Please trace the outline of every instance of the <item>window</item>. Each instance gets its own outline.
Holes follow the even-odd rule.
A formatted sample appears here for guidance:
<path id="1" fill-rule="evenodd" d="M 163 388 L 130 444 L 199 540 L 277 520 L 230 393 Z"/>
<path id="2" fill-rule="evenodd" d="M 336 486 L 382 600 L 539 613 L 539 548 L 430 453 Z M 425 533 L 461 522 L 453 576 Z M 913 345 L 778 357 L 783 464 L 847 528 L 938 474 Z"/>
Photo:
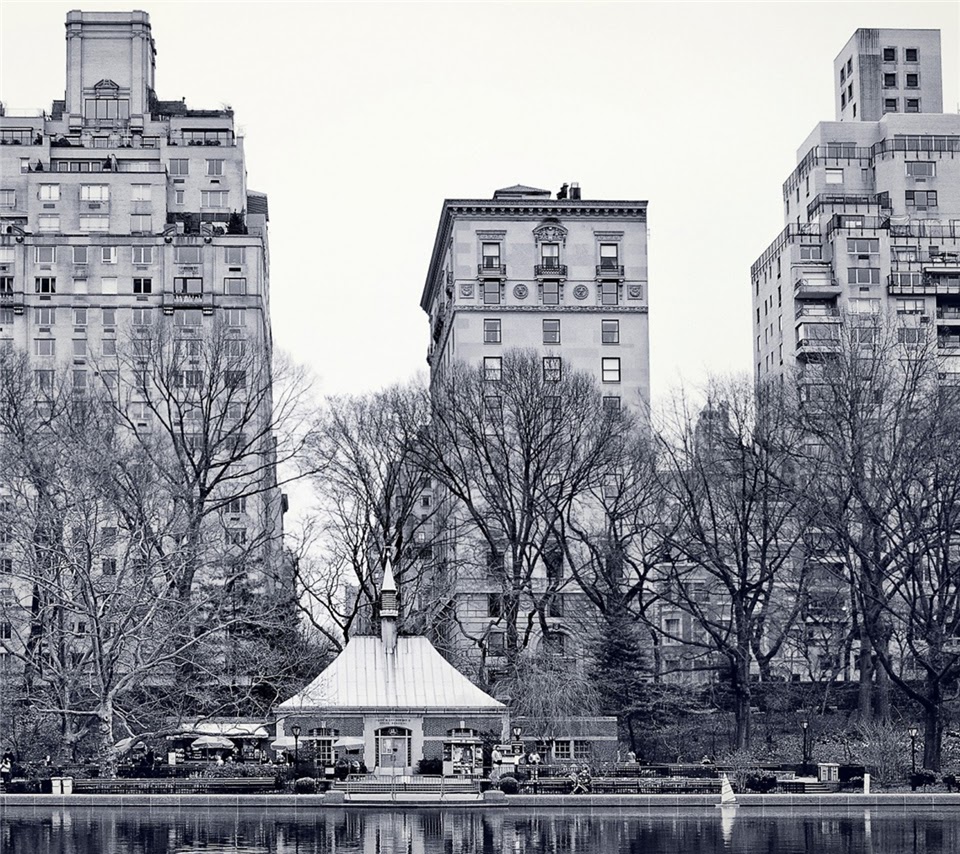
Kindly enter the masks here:
<path id="1" fill-rule="evenodd" d="M 560 319 L 544 319 L 542 322 L 542 340 L 544 344 L 561 344 L 560 329 Z"/>
<path id="2" fill-rule="evenodd" d="M 803 261 L 818 260 L 822 260 L 822 247 L 819 245 L 801 245 L 799 249 L 800 260 Z"/>
<path id="3" fill-rule="evenodd" d="M 483 418 L 487 425 L 494 426 L 502 424 L 503 420 L 503 404 L 501 396 L 491 395 L 484 396 L 483 407 Z"/>
<path id="4" fill-rule="evenodd" d="M 545 382 L 559 382 L 562 377 L 562 361 L 560 357 L 551 356 L 543 357 L 543 378 Z"/>
<path id="5" fill-rule="evenodd" d="M 101 571 L 104 576 L 115 576 L 117 573 L 117 560 L 114 558 L 104 558 L 101 562 Z"/>
<path id="6" fill-rule="evenodd" d="M 0 558 L 0 574 L 11 575 L 13 570 L 12 558 Z"/>
<path id="7" fill-rule="evenodd" d="M 925 301 L 922 299 L 896 299 L 896 312 L 899 314 L 923 314 L 925 310 Z"/>
<path id="8" fill-rule="evenodd" d="M 938 202 L 937 196 L 937 192 L 932 190 L 907 190 L 905 196 L 906 206 L 921 209 L 937 206 Z"/>
<path id="9" fill-rule="evenodd" d="M 35 292 L 39 294 L 51 294 L 56 293 L 56 277 L 35 277 Z"/>
<path id="10" fill-rule="evenodd" d="M 228 295 L 242 295 L 246 294 L 246 278 L 242 277 L 229 277 L 224 279 L 224 292 Z"/>
<path id="11" fill-rule="evenodd" d="M 109 217 L 97 215 L 81 215 L 79 218 L 79 229 L 84 232 L 109 231 Z"/>
<path id="12" fill-rule="evenodd" d="M 0 208 L 16 208 L 16 191 L 13 189 L 0 189 Z"/>
<path id="13" fill-rule="evenodd" d="M 60 184 L 41 184 L 39 188 L 38 198 L 42 201 L 59 201 L 60 197 Z"/>
<path id="14" fill-rule="evenodd" d="M 562 414 L 562 405 L 560 396 L 554 395 L 547 395 L 544 399 L 544 410 L 545 422 L 549 424 L 559 424 Z"/>
<path id="15" fill-rule="evenodd" d="M 905 76 L 905 87 L 910 89 L 919 88 L 919 73 L 907 73 Z"/>
<path id="16" fill-rule="evenodd" d="M 131 187 L 131 201 L 138 202 L 147 202 L 151 201 L 151 185 L 147 184 L 133 184 Z"/>
<path id="17" fill-rule="evenodd" d="M 223 176 L 224 172 L 224 165 L 225 161 L 222 159 L 206 159 L 206 176 Z"/>
<path id="18" fill-rule="evenodd" d="M 224 317 L 226 326 L 231 327 L 245 327 L 245 309 L 229 308 L 224 310 Z"/>
<path id="19" fill-rule="evenodd" d="M 498 593 L 487 593 L 487 616 L 490 618 L 497 619 L 502 616 L 502 596 Z"/>
<path id="20" fill-rule="evenodd" d="M 242 496 L 227 500 L 225 508 L 227 514 L 234 515 L 239 515 L 245 513 L 246 507 L 246 498 Z"/>
<path id="21" fill-rule="evenodd" d="M 907 98 L 909 99 L 905 99 L 905 107 L 904 111 L 907 113 L 920 113 L 920 99 L 911 99 Z"/>
<path id="22" fill-rule="evenodd" d="M 152 216 L 148 214 L 132 214 L 130 218 L 130 233 L 150 233 L 153 231 L 152 224 Z"/>
<path id="23" fill-rule="evenodd" d="M 896 62 L 896 47 L 887 47 L 883 49 L 882 56 L 884 62 Z"/>
<path id="24" fill-rule="evenodd" d="M 848 300 L 847 308 L 848 314 L 878 314 L 881 309 L 881 302 L 879 298 L 852 298 Z"/>
<path id="25" fill-rule="evenodd" d="M 490 305 L 500 304 L 501 290 L 500 283 L 496 281 L 485 281 L 482 286 L 483 304 Z"/>
<path id="26" fill-rule="evenodd" d="M 180 206 L 185 205 L 185 191 L 177 188 L 174 192 L 174 204 Z"/>
<path id="27" fill-rule="evenodd" d="M 174 290 L 175 294 L 191 296 L 200 296 L 203 292 L 203 279 L 200 277 L 174 277 Z"/>
<path id="28" fill-rule="evenodd" d="M 592 754 L 591 751 L 590 742 L 583 740 L 575 740 L 573 743 L 573 759 L 577 761 L 582 761 L 589 760 Z"/>
<path id="29" fill-rule="evenodd" d="M 883 113 L 893 113 L 898 112 L 898 99 L 894 98 L 884 99 Z"/>
<path id="30" fill-rule="evenodd" d="M 487 638 L 487 652 L 488 656 L 493 656 L 497 657 L 505 655 L 505 636 L 504 632 L 490 632 Z"/>
<path id="31" fill-rule="evenodd" d="M 863 255 L 875 254 L 879 252 L 879 239 L 863 238 L 849 238 L 847 241 L 847 248 L 848 254 Z"/>
<path id="32" fill-rule="evenodd" d="M 74 308 L 74 326 L 85 326 L 87 323 L 87 308 Z"/>
<path id="33" fill-rule="evenodd" d="M 608 413 L 615 413 L 620 411 L 621 405 L 621 398 L 618 396 L 604 396 L 602 399 L 603 410 Z"/>
<path id="34" fill-rule="evenodd" d="M 501 320 L 497 319 L 484 319 L 483 326 L 484 343 L 501 344 Z"/>
<path id="35" fill-rule="evenodd" d="M 619 286 L 618 282 L 612 281 L 601 282 L 601 305 L 615 305 L 619 304 Z"/>
<path id="36" fill-rule="evenodd" d="M 619 266 L 619 245 L 614 243 L 600 243 L 600 265 L 602 270 L 616 270 Z"/>
<path id="37" fill-rule="evenodd" d="M 60 218 L 58 214 L 41 214 L 38 218 L 38 230 L 44 232 L 58 232 L 60 229 Z"/>
<path id="38" fill-rule="evenodd" d="M 239 359 L 243 357 L 246 351 L 246 344 L 245 340 L 238 338 L 230 338 L 223 341 L 224 352 L 227 357 L 231 359 Z M 199 342 L 194 342 L 198 344 Z"/>
<path id="39" fill-rule="evenodd" d="M 189 159 L 171 159 L 169 162 L 169 174 L 177 176 L 185 176 L 189 174 Z"/>
<path id="40" fill-rule="evenodd" d="M 43 369 L 34 371 L 36 385 L 39 390 L 47 392 L 51 391 L 53 389 L 54 377 L 55 372 L 52 370 Z"/>
<path id="41" fill-rule="evenodd" d="M 229 265 L 242 265 L 244 262 L 245 252 L 245 248 L 241 246 L 237 247 L 225 247 L 225 262 Z"/>
<path id="42" fill-rule="evenodd" d="M 564 656 L 566 649 L 566 636 L 559 632 L 547 632 L 544 637 L 544 646 L 547 654 L 557 656 Z"/>
<path id="43" fill-rule="evenodd" d="M 934 178 L 936 173 L 935 168 L 936 164 L 932 161 L 906 161 L 905 166 L 907 176 L 917 179 Z"/>
<path id="44" fill-rule="evenodd" d="M 545 243 L 541 245 L 541 266 L 548 269 L 559 269 L 559 244 L 555 243 Z"/>
<path id="45" fill-rule="evenodd" d="M 115 120 L 120 119 L 125 120 L 129 118 L 129 100 L 109 97 L 85 98 L 85 115 L 86 119 L 109 120 Z"/>
<path id="46" fill-rule="evenodd" d="M 621 381 L 620 358 L 603 357 L 602 360 L 602 381 L 605 383 L 618 383 Z"/>
<path id="47" fill-rule="evenodd" d="M 193 265 L 199 264 L 201 260 L 201 247 L 192 245 L 179 245 L 175 247 L 175 260 L 176 264 Z"/>
<path id="48" fill-rule="evenodd" d="M 145 265 L 153 263 L 153 246 L 132 246 L 132 260 L 135 265 Z"/>
<path id="49" fill-rule="evenodd" d="M 544 281 L 541 288 L 542 298 L 543 305 L 559 305 L 561 301 L 561 290 L 559 281 Z"/>
<path id="50" fill-rule="evenodd" d="M 148 308 L 134 308 L 132 321 L 134 326 L 148 326 L 152 325 L 152 309 Z"/>
<path id="51" fill-rule="evenodd" d="M 897 84 L 897 80 L 896 73 L 883 73 L 883 88 L 896 88 Z"/>
<path id="52" fill-rule="evenodd" d="M 72 351 L 74 357 L 84 357 L 86 354 L 86 339 L 74 339 L 72 343 Z"/>
<path id="53" fill-rule="evenodd" d="M 228 206 L 228 191 L 201 191 L 201 207 L 208 208 L 222 208 Z"/>
<path id="54" fill-rule="evenodd" d="M 603 344 L 619 344 L 619 320 L 601 320 L 601 335 Z"/>
<path id="55" fill-rule="evenodd" d="M 175 326 L 188 327 L 197 327 L 201 325 L 202 319 L 202 311 L 198 309 L 187 309 L 174 312 L 174 322 Z"/>
<path id="56" fill-rule="evenodd" d="M 88 263 L 88 246 L 75 246 L 72 247 L 72 253 L 73 263 L 76 265 L 83 265 Z"/>
<path id="57" fill-rule="evenodd" d="M 35 339 L 34 343 L 35 345 L 34 351 L 36 356 L 55 356 L 55 339 Z"/>
<path id="58" fill-rule="evenodd" d="M 101 263 L 109 264 L 113 264 L 117 263 L 117 247 L 113 246 L 103 246 L 101 249 Z"/>
<path id="59" fill-rule="evenodd" d="M 500 381 L 502 378 L 502 358 L 498 356 L 486 356 L 484 359 L 484 379 L 488 381 Z"/>
<path id="60" fill-rule="evenodd" d="M 827 168 L 825 171 L 825 182 L 829 185 L 838 185 L 843 183 L 843 168 Z"/>
<path id="61" fill-rule="evenodd" d="M 13 286 L 14 278 L 11 276 L 2 276 L 0 279 L 0 294 L 11 294 L 13 291 Z"/>
<path id="62" fill-rule="evenodd" d="M 226 370 L 223 374 L 223 382 L 225 388 L 233 390 L 245 388 L 246 374 L 245 370 Z"/>
<path id="63" fill-rule="evenodd" d="M 916 48 L 905 48 L 905 62 L 919 62 L 919 50 Z"/>
<path id="64" fill-rule="evenodd" d="M 555 545 L 542 553 L 546 577 L 549 583 L 556 583 L 562 580 L 563 576 L 563 553 Z"/>
<path id="65" fill-rule="evenodd" d="M 572 759 L 572 755 L 571 742 L 564 740 L 556 740 L 553 745 L 554 758 L 557 760 L 568 760 Z"/>
<path id="66" fill-rule="evenodd" d="M 100 202 L 109 200 L 109 185 L 95 184 L 85 184 L 80 186 L 80 199 L 83 201 L 89 201 Z"/>
<path id="67" fill-rule="evenodd" d="M 195 359 L 199 357 L 201 353 L 201 342 L 196 339 L 179 339 L 176 343 L 176 351 L 177 357 L 187 357 Z"/>
<path id="68" fill-rule="evenodd" d="M 77 294 L 84 294 L 88 293 L 88 279 L 85 277 L 75 277 L 73 280 L 73 292 Z"/>
<path id="69" fill-rule="evenodd" d="M 51 264 L 56 262 L 56 247 L 52 246 L 35 246 L 35 262 L 39 264 Z"/>
<path id="70" fill-rule="evenodd" d="M 897 330 L 898 336 L 898 342 L 902 344 L 913 345 L 920 344 L 924 339 L 926 332 L 926 327 L 921 326 L 919 327 L 902 327 Z"/>
<path id="71" fill-rule="evenodd" d="M 118 279 L 115 277 L 101 277 L 101 293 L 111 295 L 118 293 Z"/>
<path id="72" fill-rule="evenodd" d="M 226 531 L 226 544 L 229 546 L 244 546 L 247 542 L 247 532 L 245 528 L 228 528 Z"/>
<path id="73" fill-rule="evenodd" d="M 483 269 L 499 269 L 501 265 L 500 260 L 500 243 L 482 243 L 482 265 Z"/>
<path id="74" fill-rule="evenodd" d="M 102 308 L 102 324 L 106 327 L 112 327 L 116 325 L 116 308 Z"/>
<path id="75" fill-rule="evenodd" d="M 854 268 L 848 268 L 848 284 L 864 285 L 879 284 L 880 280 L 880 268 L 856 267 Z"/>

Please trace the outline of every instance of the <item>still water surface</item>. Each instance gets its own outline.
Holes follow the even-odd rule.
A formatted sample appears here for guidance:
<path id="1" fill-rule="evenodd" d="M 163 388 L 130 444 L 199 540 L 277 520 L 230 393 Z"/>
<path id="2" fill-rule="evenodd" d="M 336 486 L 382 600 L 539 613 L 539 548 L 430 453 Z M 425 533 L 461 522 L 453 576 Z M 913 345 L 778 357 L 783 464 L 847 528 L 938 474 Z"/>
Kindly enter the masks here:
<path id="1" fill-rule="evenodd" d="M 196 809 L 176 810 L 0 807 L 0 854 L 300 854 L 567 854 L 859 854 L 957 854 L 960 850 L 960 809 L 833 809 L 810 813 L 792 809 L 688 810 L 665 809 L 601 810 L 565 813 L 525 810 L 410 810 Z"/>

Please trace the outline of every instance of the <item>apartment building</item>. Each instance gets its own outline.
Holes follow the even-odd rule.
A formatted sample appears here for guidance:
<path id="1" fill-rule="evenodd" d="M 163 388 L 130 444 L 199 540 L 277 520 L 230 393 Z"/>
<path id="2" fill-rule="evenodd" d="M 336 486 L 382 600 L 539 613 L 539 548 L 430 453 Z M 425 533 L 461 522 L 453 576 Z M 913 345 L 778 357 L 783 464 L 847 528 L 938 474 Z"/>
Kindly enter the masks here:
<path id="1" fill-rule="evenodd" d="M 819 123 L 797 151 L 798 165 L 783 184 L 785 228 L 751 267 L 754 370 L 758 380 L 782 375 L 793 367 L 812 363 L 836 346 L 842 323 L 854 324 L 858 315 L 884 315 L 903 326 L 901 341 L 935 335 L 945 374 L 960 373 L 960 115 L 943 113 L 940 36 L 935 30 L 858 29 L 834 61 L 836 121 Z"/>
<path id="2" fill-rule="evenodd" d="M 243 144 L 230 109 L 190 109 L 184 101 L 160 101 L 155 90 L 155 47 L 147 12 L 70 12 L 66 19 L 66 90 L 49 110 L 23 115 L 0 108 L 0 347 L 29 354 L 40 392 L 64 376 L 76 395 L 103 388 L 124 390 L 130 429 L 148 433 L 155 415 L 143 393 L 146 381 L 129 377 L 131 347 L 139 339 L 174 344 L 184 368 L 175 374 L 183 394 L 199 395 L 211 340 L 218 342 L 232 407 L 217 435 L 235 449 L 246 440 L 243 463 L 254 480 L 223 505 L 216 528 L 205 532 L 204 539 L 219 538 L 228 555 L 258 541 L 256 589 L 272 582 L 279 559 L 283 499 L 276 486 L 273 441 L 268 429 L 271 388 L 261 383 L 269 374 L 271 346 L 267 196 L 248 189 Z M 181 428 L 184 452 L 200 454 L 201 437 L 185 421 Z M 3 558 L 0 587 L 16 576 L 16 554 Z M 248 432 L 229 436 L 234 418 L 248 418 Z M 243 374 L 254 362 L 262 368 L 258 378 Z"/>
<path id="3" fill-rule="evenodd" d="M 517 184 L 496 191 L 491 199 L 447 199 L 443 205 L 420 305 L 429 318 L 430 341 L 427 360 L 435 381 L 455 362 L 481 367 L 492 382 L 499 378 L 506 353 L 519 348 L 542 358 L 544 381 L 576 371 L 594 378 L 607 408 L 631 408 L 645 416 L 649 403 L 649 351 L 646 201 L 586 200 L 578 184 L 564 184 L 558 193 Z M 445 652 L 464 667 L 484 656 L 486 676 L 494 680 L 505 653 L 500 588 L 490 577 L 503 574 L 504 555 L 460 526 L 455 506 L 438 513 L 447 529 L 438 533 L 440 549 L 453 549 L 436 563 L 457 567 L 453 587 L 438 614 L 439 623 L 454 627 L 453 635 L 441 640 Z M 521 611 L 534 614 L 534 598 L 554 589 L 546 609 L 547 632 L 537 631 L 533 649 L 546 647 L 573 662 L 579 661 L 594 618 L 586 596 L 572 584 L 561 553 L 547 549 L 537 567 Z M 430 501 L 443 503 L 443 491 L 433 485 Z"/>

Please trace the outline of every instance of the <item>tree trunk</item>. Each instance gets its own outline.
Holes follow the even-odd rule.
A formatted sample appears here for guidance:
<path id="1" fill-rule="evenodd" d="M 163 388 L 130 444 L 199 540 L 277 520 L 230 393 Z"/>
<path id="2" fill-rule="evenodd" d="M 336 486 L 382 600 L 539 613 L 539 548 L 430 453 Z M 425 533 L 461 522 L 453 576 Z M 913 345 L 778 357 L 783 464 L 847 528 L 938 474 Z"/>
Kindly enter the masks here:
<path id="1" fill-rule="evenodd" d="M 97 711 L 98 733 L 97 758 L 101 776 L 107 778 L 117 778 L 117 752 L 115 747 L 114 730 L 114 711 L 112 699 L 107 698 L 102 701 Z"/>
<path id="2" fill-rule="evenodd" d="M 923 768 L 935 771 L 940 771 L 941 760 L 943 729 L 943 720 L 942 711 L 943 701 L 941 687 L 939 682 L 932 683 L 928 681 L 926 691 L 928 702 L 924 703 L 923 758 Z"/>
<path id="3" fill-rule="evenodd" d="M 751 714 L 750 710 L 751 696 L 749 677 L 749 660 L 741 660 L 735 662 L 733 666 L 733 679 L 735 724 L 736 728 L 735 745 L 737 750 L 748 750 L 751 745 Z"/>
<path id="4" fill-rule="evenodd" d="M 860 669 L 857 716 L 860 723 L 869 724 L 873 719 L 873 685 L 874 663 L 872 646 L 865 627 L 861 626 L 860 635 L 860 649 L 859 653 Z"/>

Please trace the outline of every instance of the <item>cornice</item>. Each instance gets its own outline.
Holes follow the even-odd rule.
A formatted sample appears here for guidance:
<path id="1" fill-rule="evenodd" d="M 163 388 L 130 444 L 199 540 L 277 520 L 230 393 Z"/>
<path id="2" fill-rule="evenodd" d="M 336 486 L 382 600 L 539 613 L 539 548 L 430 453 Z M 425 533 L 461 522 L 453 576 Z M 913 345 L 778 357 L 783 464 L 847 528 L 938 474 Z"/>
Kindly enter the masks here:
<path id="1" fill-rule="evenodd" d="M 476 305 L 452 304 L 451 314 L 461 311 L 494 313 L 503 312 L 536 312 L 554 315 L 562 315 L 572 313 L 640 313 L 644 314 L 648 313 L 648 305 L 634 306 L 621 303 L 615 306 L 596 306 L 574 305 L 548 306 L 539 304 L 527 306 L 513 305 Z"/>

